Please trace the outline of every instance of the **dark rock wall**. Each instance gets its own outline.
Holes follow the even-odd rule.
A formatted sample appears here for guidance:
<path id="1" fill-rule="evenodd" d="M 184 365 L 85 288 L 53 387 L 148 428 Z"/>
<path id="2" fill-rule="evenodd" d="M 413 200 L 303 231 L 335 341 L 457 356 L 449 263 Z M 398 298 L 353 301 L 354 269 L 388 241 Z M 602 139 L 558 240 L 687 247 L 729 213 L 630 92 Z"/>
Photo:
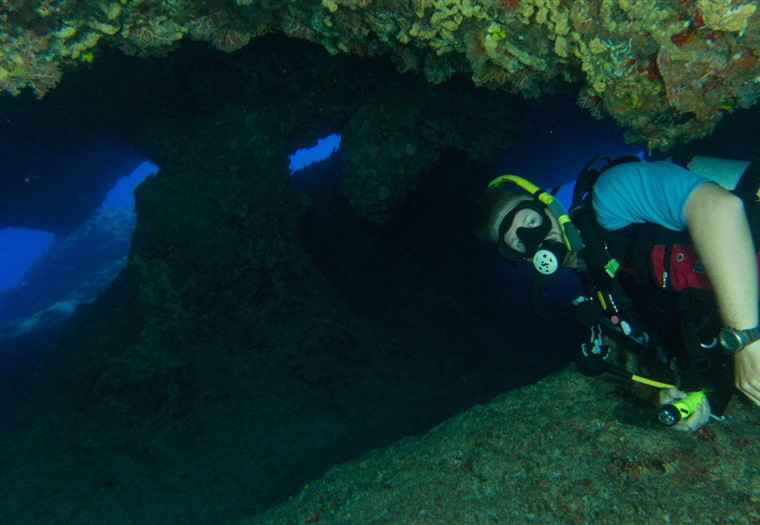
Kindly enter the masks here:
<path id="1" fill-rule="evenodd" d="M 513 335 L 501 330 L 505 314 L 487 301 L 492 284 L 475 272 L 482 253 L 469 232 L 466 209 L 480 189 L 472 174 L 488 177 L 496 153 L 512 135 L 520 112 L 510 109 L 509 100 L 456 82 L 438 88 L 396 75 L 388 65 L 331 58 L 317 48 L 291 42 L 262 40 L 233 59 L 225 55 L 220 66 L 200 51 L 197 64 L 182 55 L 159 78 L 184 78 L 183 89 L 162 113 L 152 101 L 140 116 L 127 116 L 125 127 L 140 150 L 160 166 L 159 173 L 142 184 L 136 194 L 138 219 L 127 267 L 107 292 L 75 318 L 58 351 L 74 357 L 66 380 L 78 414 L 86 416 L 76 432 L 96 436 L 98 450 L 115 451 L 145 465 L 154 477 L 195 491 L 196 499 L 226 504 L 213 519 L 228 519 L 241 509 L 260 510 L 288 494 L 328 466 L 409 434 L 422 432 L 440 420 L 509 386 L 525 383 L 568 359 L 549 351 L 538 368 L 532 355 L 508 348 Z M 332 159 L 290 178 L 287 154 L 330 132 L 342 133 L 346 149 Z M 390 197 L 381 187 L 365 185 L 374 172 L 394 182 Z M 168 101 L 177 82 L 155 83 L 155 99 Z M 175 493 L 159 491 L 161 505 L 178 505 Z M 210 472 L 219 472 L 225 481 L 208 484 Z M 201 519 L 183 506 L 186 521 Z M 520 303 L 518 316 L 527 314 L 528 303 Z M 123 107 L 136 107 L 125 97 Z"/>

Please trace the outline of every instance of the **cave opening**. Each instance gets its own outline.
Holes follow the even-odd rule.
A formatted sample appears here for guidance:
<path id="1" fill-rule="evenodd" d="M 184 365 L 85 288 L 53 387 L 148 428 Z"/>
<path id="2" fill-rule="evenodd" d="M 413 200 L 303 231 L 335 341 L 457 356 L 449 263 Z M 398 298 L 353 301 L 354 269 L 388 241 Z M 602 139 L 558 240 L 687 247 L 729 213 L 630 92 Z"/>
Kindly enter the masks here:
<path id="1" fill-rule="evenodd" d="M 73 163 L 60 165 L 53 157 L 38 177 L 55 178 L 54 168 L 64 171 L 86 170 L 92 172 L 91 180 L 80 183 L 80 188 L 72 187 L 70 192 L 87 192 L 98 186 L 103 178 L 111 180 L 112 187 L 103 187 L 105 194 L 97 206 L 82 213 L 82 222 L 78 224 L 72 222 L 70 226 L 54 235 L 50 233 L 18 228 L 6 228 L 0 236 L 1 249 L 6 255 L 3 268 L 5 287 L 0 293 L 0 340 L 28 337 L 39 338 L 42 333 L 53 334 L 76 310 L 79 305 L 91 303 L 110 285 L 125 265 L 136 220 L 133 194 L 136 187 L 158 168 L 147 160 L 132 168 L 137 159 L 131 157 L 128 166 L 123 165 L 122 152 L 111 157 L 96 150 L 82 153 L 80 158 L 72 154 Z M 18 217 L 18 221 L 34 220 L 33 216 L 42 212 L 35 208 L 35 200 L 29 200 L 28 218 Z M 42 188 L 37 195 L 52 192 L 59 189 Z M 87 157 L 97 156 L 97 162 L 88 165 Z M 65 200 L 67 195 L 59 195 L 59 200 Z M 11 224 L 15 218 L 7 218 Z"/>
<path id="2" fill-rule="evenodd" d="M 189 45 L 158 61 L 108 57 L 101 71 L 130 70 L 137 79 L 156 74 L 157 81 L 114 86 L 116 102 L 71 98 L 71 105 L 129 129 L 124 134 L 151 152 L 162 170 L 145 163 L 145 155 L 127 155 L 122 187 L 109 194 L 100 186 L 99 226 L 80 233 L 90 246 L 76 258 L 52 261 L 60 274 L 43 272 L 35 298 L 78 288 L 53 286 L 90 268 L 118 278 L 80 312 L 60 348 L 80 359 L 35 405 L 30 398 L 38 385 L 34 374 L 7 382 L 9 400 L 21 394 L 12 410 L 22 422 L 32 421 L 67 447 L 63 469 L 99 461 L 96 477 L 72 476 L 57 501 L 84 493 L 117 498 L 136 513 L 164 512 L 188 522 L 220 523 L 269 508 L 333 466 L 431 428 L 508 390 L 537 381 L 570 362 L 582 337 L 567 304 L 578 291 L 574 276 L 566 272 L 543 284 L 529 267 L 513 267 L 473 239 L 467 222 L 470 208 L 489 179 L 506 171 L 528 177 L 545 187 L 561 187 L 557 196 L 567 204 L 576 173 L 595 154 L 649 156 L 640 145 L 625 145 L 619 128 L 611 120 L 596 121 L 575 107 L 575 95 L 561 95 L 514 106 L 516 99 L 479 89 L 469 101 L 452 96 L 475 88 L 459 79 L 430 90 L 375 63 L 360 71 L 354 60 L 330 56 L 305 44 L 264 39 L 231 56 Z M 24 445 L 19 433 L 17 469 L 33 469 L 62 454 L 55 444 L 42 451 Z M 139 191 L 140 226 L 130 268 L 123 272 L 127 231 L 134 226 L 130 198 L 138 179 L 146 182 Z M 505 127 L 495 134 L 496 158 L 480 159 L 473 154 L 500 124 Z M 81 302 L 54 301 L 55 313 L 70 313 Z M 92 97 L 102 86 L 91 77 L 82 91 Z M 441 96 L 453 112 L 423 104 Z M 294 146 L 317 143 L 316 151 L 297 153 Z M 44 213 L 29 224 L 56 225 Z M 130 507 L 149 498 L 154 507 Z M 48 486 L 29 475 L 34 489 Z M 108 245 L 108 260 L 95 254 Z M 78 231 L 70 226 L 55 235 Z M 468 133 L 483 133 L 469 142 Z M 481 103 L 490 110 L 475 113 Z"/>

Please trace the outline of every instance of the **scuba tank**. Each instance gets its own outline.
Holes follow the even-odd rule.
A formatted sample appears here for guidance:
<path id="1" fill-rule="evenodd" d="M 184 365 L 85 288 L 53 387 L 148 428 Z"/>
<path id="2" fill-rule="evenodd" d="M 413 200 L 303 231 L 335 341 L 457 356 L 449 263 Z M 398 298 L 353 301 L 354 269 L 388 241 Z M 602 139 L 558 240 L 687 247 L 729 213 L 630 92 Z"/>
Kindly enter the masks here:
<path id="1" fill-rule="evenodd" d="M 689 170 L 702 176 L 705 178 L 718 184 L 729 191 L 733 191 L 737 186 L 741 178 L 751 163 L 750 161 L 717 158 L 713 157 L 695 156 L 688 162 L 687 167 Z"/>

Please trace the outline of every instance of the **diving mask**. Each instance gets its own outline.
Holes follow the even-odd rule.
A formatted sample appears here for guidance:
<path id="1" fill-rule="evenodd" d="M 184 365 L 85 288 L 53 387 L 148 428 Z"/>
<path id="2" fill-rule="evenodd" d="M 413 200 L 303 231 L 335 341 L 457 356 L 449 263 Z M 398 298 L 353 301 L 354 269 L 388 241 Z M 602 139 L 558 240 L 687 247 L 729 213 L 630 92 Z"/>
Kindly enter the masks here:
<path id="1" fill-rule="evenodd" d="M 533 201 L 521 202 L 504 217 L 499 228 L 498 249 L 501 255 L 510 260 L 517 260 L 532 259 L 535 270 L 544 275 L 551 275 L 557 271 L 568 252 L 567 248 L 563 243 L 547 239 L 552 227 L 552 223 L 544 206 Z M 504 241 L 506 233 L 510 228 L 518 212 L 525 209 L 531 209 L 538 213 L 541 219 L 541 224 L 531 227 L 523 226 L 516 229 L 515 234 L 525 247 L 525 251 L 518 251 Z"/>

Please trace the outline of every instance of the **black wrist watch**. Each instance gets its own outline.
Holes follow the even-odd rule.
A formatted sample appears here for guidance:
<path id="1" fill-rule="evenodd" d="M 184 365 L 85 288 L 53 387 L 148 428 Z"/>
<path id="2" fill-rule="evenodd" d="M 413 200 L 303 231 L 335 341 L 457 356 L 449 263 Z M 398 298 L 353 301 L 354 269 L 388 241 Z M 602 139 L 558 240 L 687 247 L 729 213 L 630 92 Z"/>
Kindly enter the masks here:
<path id="1" fill-rule="evenodd" d="M 729 353 L 735 353 L 756 340 L 760 339 L 760 325 L 751 329 L 739 330 L 727 327 L 722 329 L 719 334 L 719 340 L 722 347 Z"/>

